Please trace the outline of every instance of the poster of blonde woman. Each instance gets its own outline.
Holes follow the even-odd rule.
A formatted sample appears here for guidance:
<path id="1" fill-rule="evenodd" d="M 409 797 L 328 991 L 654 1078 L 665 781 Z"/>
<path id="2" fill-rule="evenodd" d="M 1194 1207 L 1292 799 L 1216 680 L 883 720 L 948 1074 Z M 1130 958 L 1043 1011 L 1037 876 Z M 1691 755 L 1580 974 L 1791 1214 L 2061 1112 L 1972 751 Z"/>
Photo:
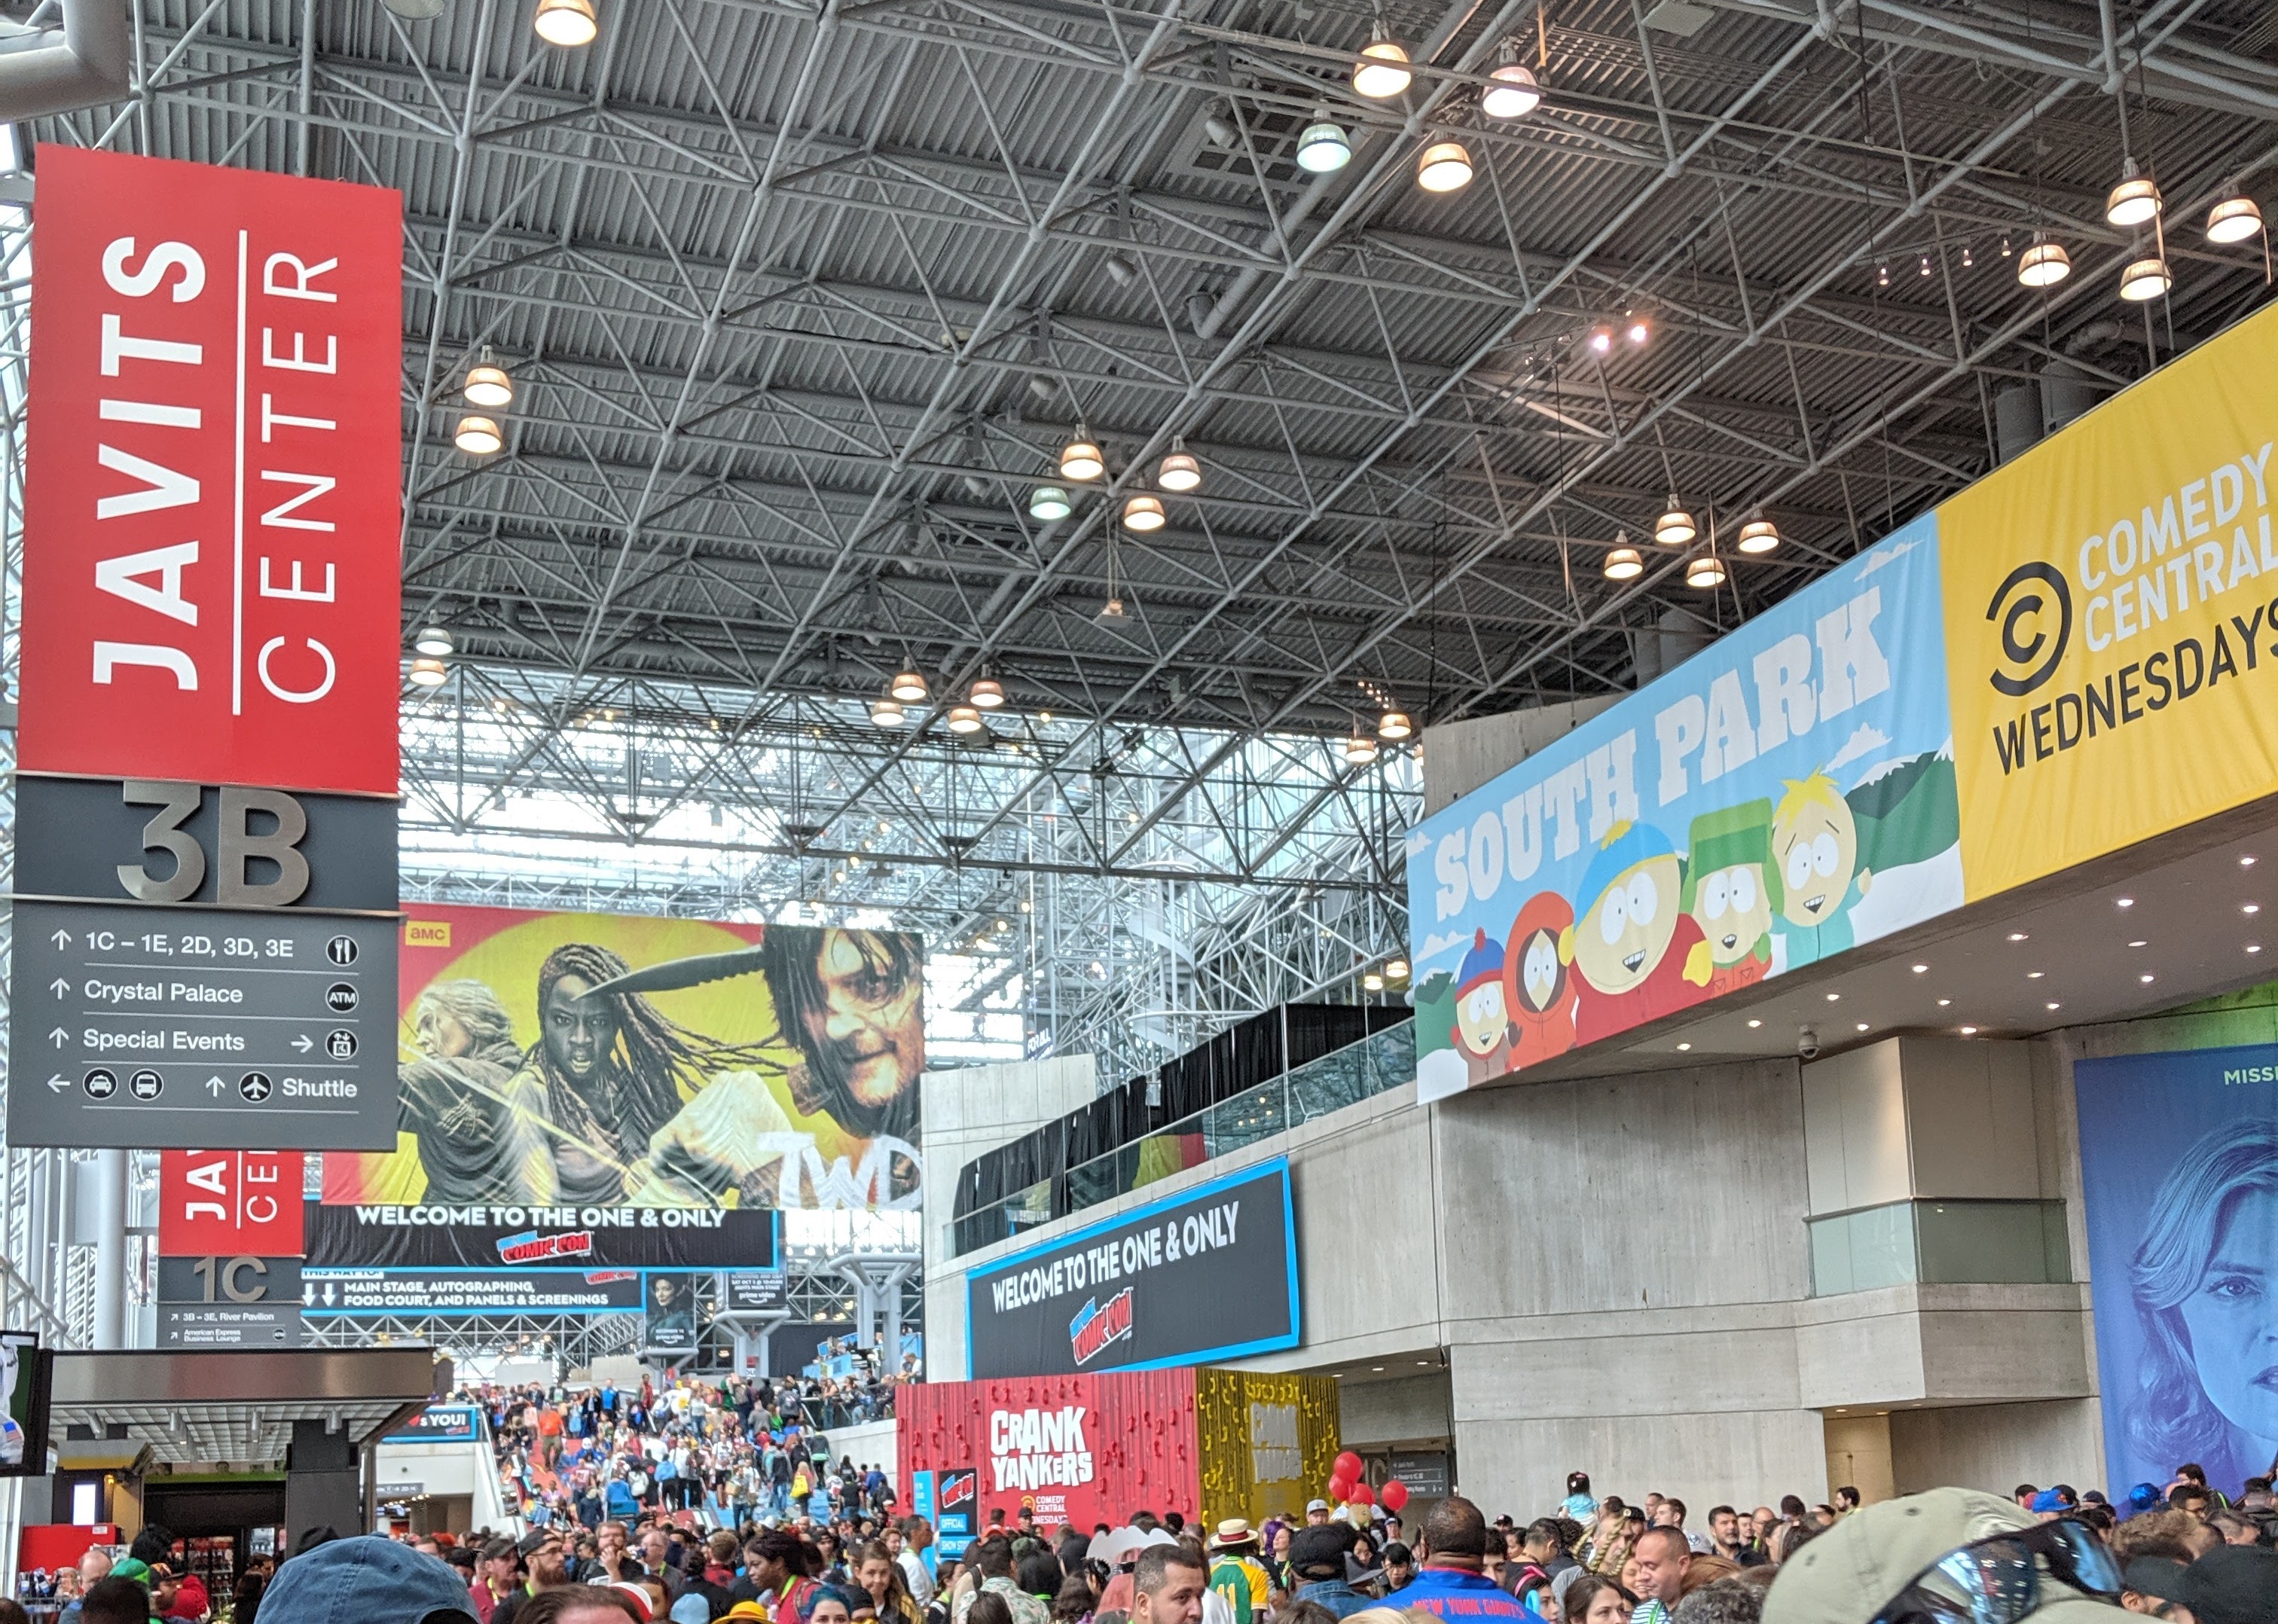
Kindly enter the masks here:
<path id="1" fill-rule="evenodd" d="M 768 1262 L 776 1208 L 915 1208 L 922 1174 L 918 1084 L 924 1066 L 922 948 L 915 936 L 875 931 L 426 905 L 407 910 L 401 957 L 398 1064 L 402 1092 L 394 1152 L 325 1155 L 320 1201 L 310 1203 L 311 1261 L 379 1266 L 699 1266 Z"/>

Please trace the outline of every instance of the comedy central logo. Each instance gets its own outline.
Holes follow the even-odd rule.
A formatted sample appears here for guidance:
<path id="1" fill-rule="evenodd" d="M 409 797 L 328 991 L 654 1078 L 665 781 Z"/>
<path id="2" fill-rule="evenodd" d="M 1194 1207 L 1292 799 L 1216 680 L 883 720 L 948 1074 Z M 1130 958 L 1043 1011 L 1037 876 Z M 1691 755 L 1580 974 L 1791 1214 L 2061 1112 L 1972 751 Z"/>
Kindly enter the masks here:
<path id="1" fill-rule="evenodd" d="M 1074 1361 L 1081 1368 L 1113 1343 L 1129 1338 L 1134 1332 L 1133 1288 L 1128 1286 L 1103 1304 L 1089 1300 L 1069 1323 Z"/>
<path id="2" fill-rule="evenodd" d="M 2071 589 L 2062 571 L 2049 562 L 2036 560 L 2017 565 L 1996 588 L 1984 618 L 1999 624 L 2002 658 L 2007 668 L 1995 669 L 1988 679 L 1997 691 L 2011 698 L 2022 698 L 2045 684 L 2054 674 L 2068 645 L 2075 623 Z"/>

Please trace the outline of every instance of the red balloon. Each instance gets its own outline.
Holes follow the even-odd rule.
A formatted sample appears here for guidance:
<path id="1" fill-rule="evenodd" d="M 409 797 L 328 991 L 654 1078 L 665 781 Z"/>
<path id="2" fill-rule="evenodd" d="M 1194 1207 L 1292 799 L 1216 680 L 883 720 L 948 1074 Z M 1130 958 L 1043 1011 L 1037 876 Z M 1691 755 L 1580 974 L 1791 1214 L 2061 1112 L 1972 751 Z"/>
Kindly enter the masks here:
<path id="1" fill-rule="evenodd" d="M 1353 1452 L 1346 1451 L 1340 1453 L 1333 1462 L 1332 1477 L 1343 1479 L 1349 1484 L 1363 1480 L 1364 1469 L 1362 1460 Z"/>
<path id="2" fill-rule="evenodd" d="M 1404 1508 L 1409 1498 L 1409 1492 L 1403 1483 L 1396 1479 L 1386 1483 L 1379 1492 L 1379 1499 L 1388 1513 L 1397 1513 Z"/>
<path id="3" fill-rule="evenodd" d="M 1349 1503 L 1365 1506 L 1370 1506 L 1374 1502 L 1375 1495 L 1368 1484 L 1364 1481 L 1354 1485 L 1347 1498 Z"/>
<path id="4" fill-rule="evenodd" d="M 1340 1475 L 1331 1476 L 1327 1485 L 1327 1496 L 1334 1502 L 1342 1503 L 1349 1498 L 1353 1486 L 1350 1481 Z"/>

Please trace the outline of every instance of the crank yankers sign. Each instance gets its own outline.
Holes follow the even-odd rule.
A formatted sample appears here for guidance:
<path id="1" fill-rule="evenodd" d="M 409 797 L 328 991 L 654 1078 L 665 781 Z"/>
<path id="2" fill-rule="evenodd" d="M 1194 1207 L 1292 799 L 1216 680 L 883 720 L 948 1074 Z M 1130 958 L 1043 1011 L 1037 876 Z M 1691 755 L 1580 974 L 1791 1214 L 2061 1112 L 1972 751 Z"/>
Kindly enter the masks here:
<path id="1" fill-rule="evenodd" d="M 978 1377 L 1136 1369 L 1234 1357 L 1297 1346 L 1300 1331 L 1293 1219 L 1287 1160 L 1279 1158 L 1016 1254 L 968 1276 L 969 1372 Z"/>

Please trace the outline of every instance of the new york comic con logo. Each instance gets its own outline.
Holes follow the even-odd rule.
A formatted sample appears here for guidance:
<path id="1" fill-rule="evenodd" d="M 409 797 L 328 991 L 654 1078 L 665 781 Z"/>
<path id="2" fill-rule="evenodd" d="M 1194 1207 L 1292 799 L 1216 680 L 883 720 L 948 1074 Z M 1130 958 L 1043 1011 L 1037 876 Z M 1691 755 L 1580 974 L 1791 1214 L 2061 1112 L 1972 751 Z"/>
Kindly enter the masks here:
<path id="1" fill-rule="evenodd" d="M 1133 1288 L 1128 1286 L 1101 1305 L 1095 1300 L 1089 1300 L 1070 1323 L 1070 1335 L 1074 1362 L 1081 1368 L 1113 1343 L 1131 1337 L 1134 1330 Z"/>

